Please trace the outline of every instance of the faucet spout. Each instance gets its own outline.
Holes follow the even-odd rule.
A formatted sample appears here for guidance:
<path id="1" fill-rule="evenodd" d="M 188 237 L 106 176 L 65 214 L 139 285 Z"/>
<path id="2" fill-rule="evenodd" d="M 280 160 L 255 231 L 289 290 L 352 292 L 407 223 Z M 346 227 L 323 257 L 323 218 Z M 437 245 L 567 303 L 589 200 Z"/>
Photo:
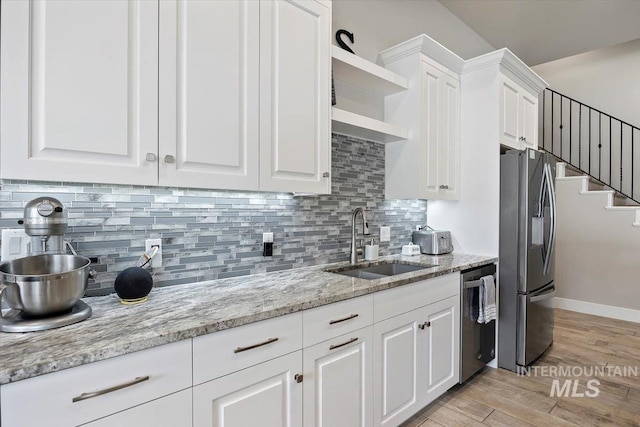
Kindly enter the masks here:
<path id="1" fill-rule="evenodd" d="M 363 235 L 370 235 L 369 225 L 366 216 L 366 211 L 362 208 L 355 208 L 352 213 L 352 226 L 351 247 L 350 260 L 351 264 L 356 264 L 358 260 L 358 252 L 363 250 L 362 248 L 358 248 L 356 244 L 356 223 L 357 215 L 361 214 L 363 226 Z"/>

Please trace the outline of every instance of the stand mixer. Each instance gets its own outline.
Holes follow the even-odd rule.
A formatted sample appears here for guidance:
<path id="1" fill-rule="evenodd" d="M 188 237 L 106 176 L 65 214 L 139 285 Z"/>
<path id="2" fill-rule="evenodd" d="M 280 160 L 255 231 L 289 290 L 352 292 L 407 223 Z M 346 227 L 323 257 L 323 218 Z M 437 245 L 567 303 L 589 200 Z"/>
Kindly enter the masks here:
<path id="1" fill-rule="evenodd" d="M 71 246 L 64 239 L 64 234 L 67 228 L 67 211 L 59 200 L 49 197 L 40 197 L 26 203 L 23 219 L 17 222 L 24 226 L 25 233 L 31 237 L 29 248 L 29 256 L 0 264 L 0 305 L 10 307 L 0 312 L 0 331 L 9 332 L 29 332 L 61 327 L 89 318 L 92 313 L 91 308 L 80 299 L 84 295 L 89 277 L 95 277 L 95 271 L 89 271 L 90 259 L 77 255 Z M 65 255 L 67 245 L 74 255 Z"/>

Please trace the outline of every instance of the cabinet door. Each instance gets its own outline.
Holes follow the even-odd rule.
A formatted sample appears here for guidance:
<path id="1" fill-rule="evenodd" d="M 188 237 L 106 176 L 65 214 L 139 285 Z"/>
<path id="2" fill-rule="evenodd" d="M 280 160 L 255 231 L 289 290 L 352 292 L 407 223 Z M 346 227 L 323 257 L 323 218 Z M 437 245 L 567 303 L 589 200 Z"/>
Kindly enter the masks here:
<path id="1" fill-rule="evenodd" d="M 340 426 L 361 427 L 372 426 L 373 407 L 372 372 L 372 327 L 366 327 L 310 347 L 303 350 L 304 385 L 304 401 L 303 410 L 305 427 L 335 427 Z"/>
<path id="2" fill-rule="evenodd" d="M 537 149 L 538 145 L 538 98 L 532 95 L 523 90 L 520 95 L 521 113 L 520 123 L 522 148 L 532 148 Z"/>
<path id="3" fill-rule="evenodd" d="M 521 114 L 519 110 L 521 106 L 519 99 L 521 88 L 508 78 L 501 76 L 500 87 L 500 143 L 509 147 L 520 149 L 520 131 L 518 124 Z"/>
<path id="4" fill-rule="evenodd" d="M 331 10 L 323 4 L 313 1 L 287 0 L 278 1 L 267 0 L 260 2 L 260 139 L 261 149 L 260 172 L 260 190 L 267 191 L 330 193 L 330 48 Z"/>
<path id="5" fill-rule="evenodd" d="M 422 125 L 422 162 L 424 166 L 421 170 L 421 198 L 455 200 L 459 199 L 460 127 L 460 98 L 459 81 L 424 60 L 422 66 L 422 104 L 423 108 Z"/>
<path id="6" fill-rule="evenodd" d="M 192 391 L 191 388 L 153 401 L 84 425 L 84 427 L 165 427 L 188 426 L 192 426 Z"/>
<path id="7" fill-rule="evenodd" d="M 426 398 L 420 403 L 425 406 L 458 382 L 459 378 L 459 296 L 454 296 L 425 307 L 424 317 L 427 323 L 422 331 L 422 348 L 420 388 L 421 397 Z"/>
<path id="8" fill-rule="evenodd" d="M 3 178 L 152 185 L 157 184 L 158 3 L 147 1 L 75 1 L 2 1 L 1 68 L 1 173 Z"/>
<path id="9" fill-rule="evenodd" d="M 422 139 L 421 144 L 422 154 L 421 183 L 421 197 L 427 199 L 438 199 L 439 191 L 439 178 L 438 167 L 439 161 L 438 157 L 439 153 L 438 147 L 439 131 L 444 115 L 440 108 L 440 104 L 439 99 L 442 86 L 442 71 L 426 62 L 422 61 L 422 103 L 423 107 L 422 120 Z"/>
<path id="10" fill-rule="evenodd" d="M 160 160 L 159 181 L 161 185 L 191 187 L 254 190 L 258 190 L 259 50 L 259 2 L 251 0 L 190 1 L 162 0 L 160 4 L 160 123 L 159 144 Z"/>
<path id="11" fill-rule="evenodd" d="M 439 138 L 438 139 L 438 156 L 437 158 L 439 199 L 454 200 L 459 200 L 460 130 L 460 96 L 459 81 L 444 73 L 441 79 L 440 91 L 441 93 L 440 102 L 440 115 L 438 127 Z"/>
<path id="12" fill-rule="evenodd" d="M 374 374 L 374 426 L 397 426 L 421 408 L 418 393 L 419 363 L 420 357 L 418 339 L 418 325 L 424 313 L 423 309 L 418 309 L 379 323 L 374 324 L 373 370 Z"/>
<path id="13" fill-rule="evenodd" d="M 193 415 L 194 427 L 242 427 L 253 426 L 276 427 L 302 427 L 302 384 L 295 381 L 294 376 L 302 373 L 301 350 L 199 385 L 193 388 Z"/>

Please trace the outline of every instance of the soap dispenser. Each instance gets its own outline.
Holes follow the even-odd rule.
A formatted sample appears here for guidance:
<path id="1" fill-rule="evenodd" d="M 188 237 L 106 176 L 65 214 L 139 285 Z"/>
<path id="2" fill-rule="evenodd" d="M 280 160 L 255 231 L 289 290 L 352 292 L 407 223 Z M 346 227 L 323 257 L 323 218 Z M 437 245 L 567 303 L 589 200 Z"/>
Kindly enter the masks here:
<path id="1" fill-rule="evenodd" d="M 371 240 L 370 244 L 366 245 L 365 246 L 365 260 L 370 261 L 374 261 L 378 259 L 379 255 L 379 246 L 374 244 L 374 239 L 371 239 Z"/>

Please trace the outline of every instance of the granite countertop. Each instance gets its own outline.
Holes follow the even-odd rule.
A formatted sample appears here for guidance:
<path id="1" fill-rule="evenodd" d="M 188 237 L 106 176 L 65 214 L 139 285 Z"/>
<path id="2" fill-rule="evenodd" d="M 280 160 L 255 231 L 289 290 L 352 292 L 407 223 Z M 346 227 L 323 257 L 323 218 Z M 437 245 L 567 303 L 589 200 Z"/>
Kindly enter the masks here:
<path id="1" fill-rule="evenodd" d="M 439 256 L 387 256 L 374 263 L 359 263 L 363 265 L 395 260 L 410 264 L 436 264 L 437 266 L 400 275 L 373 280 L 354 278 L 323 271 L 327 269 L 346 267 L 349 263 L 340 263 L 161 288 L 152 289 L 147 303 L 131 306 L 122 305 L 115 294 L 83 299 L 93 308 L 93 316 L 87 320 L 65 327 L 48 331 L 24 333 L 0 333 L 0 385 L 194 337 L 331 303 L 494 262 L 497 258 L 452 253 Z"/>

